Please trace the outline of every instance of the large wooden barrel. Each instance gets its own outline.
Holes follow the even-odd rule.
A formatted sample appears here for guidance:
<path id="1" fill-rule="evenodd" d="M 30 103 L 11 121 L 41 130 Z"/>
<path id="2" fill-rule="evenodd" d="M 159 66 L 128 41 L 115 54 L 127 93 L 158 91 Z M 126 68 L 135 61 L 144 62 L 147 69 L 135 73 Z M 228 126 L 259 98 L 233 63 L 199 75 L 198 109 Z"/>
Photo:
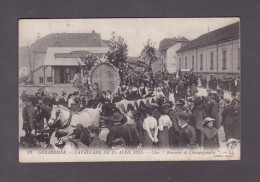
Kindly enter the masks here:
<path id="1" fill-rule="evenodd" d="M 94 68 L 92 71 L 90 79 L 91 85 L 93 88 L 94 83 L 98 83 L 99 87 L 99 88 L 101 91 L 105 91 L 109 90 L 113 93 L 117 88 L 119 84 L 120 78 L 118 72 L 118 71 L 115 67 L 108 63 L 101 63 L 94 67 Z"/>

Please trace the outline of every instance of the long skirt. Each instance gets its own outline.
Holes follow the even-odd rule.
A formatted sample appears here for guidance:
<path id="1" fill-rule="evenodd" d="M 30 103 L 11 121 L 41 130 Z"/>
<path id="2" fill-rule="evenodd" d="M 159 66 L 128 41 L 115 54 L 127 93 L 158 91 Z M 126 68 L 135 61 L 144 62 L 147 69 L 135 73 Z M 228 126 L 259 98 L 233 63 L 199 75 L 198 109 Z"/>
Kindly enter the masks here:
<path id="1" fill-rule="evenodd" d="M 164 131 L 159 131 L 158 135 L 159 145 L 158 143 L 159 147 L 160 148 L 169 148 L 169 131 L 168 127 L 164 127 L 163 130 Z"/>
<path id="2" fill-rule="evenodd" d="M 144 130 L 143 133 L 143 147 L 146 148 L 152 148 L 156 146 L 154 144 L 148 135 L 146 130 Z M 155 130 L 154 132 L 154 130 L 150 130 L 153 137 L 154 137 Z"/>

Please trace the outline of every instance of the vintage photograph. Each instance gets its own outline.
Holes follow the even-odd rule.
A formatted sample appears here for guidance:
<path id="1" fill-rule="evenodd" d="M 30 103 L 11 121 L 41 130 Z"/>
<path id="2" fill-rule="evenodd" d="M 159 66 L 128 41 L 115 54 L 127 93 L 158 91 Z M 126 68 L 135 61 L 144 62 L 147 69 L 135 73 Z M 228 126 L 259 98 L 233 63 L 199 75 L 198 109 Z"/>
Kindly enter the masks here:
<path id="1" fill-rule="evenodd" d="M 222 18 L 130 18 L 84 19 L 19 19 L 19 64 L 19 122 L 19 162 L 93 162 L 128 161 L 173 161 L 218 160 L 240 160 L 241 138 L 240 72 L 241 66 L 240 33 L 240 19 L 235 17 Z"/>

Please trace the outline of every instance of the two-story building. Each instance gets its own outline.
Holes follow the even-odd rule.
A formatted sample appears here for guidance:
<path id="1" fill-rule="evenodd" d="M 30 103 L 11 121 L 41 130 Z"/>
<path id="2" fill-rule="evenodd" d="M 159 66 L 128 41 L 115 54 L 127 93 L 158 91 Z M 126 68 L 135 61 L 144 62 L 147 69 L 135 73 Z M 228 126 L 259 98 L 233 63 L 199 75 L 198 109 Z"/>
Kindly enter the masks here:
<path id="1" fill-rule="evenodd" d="M 177 51 L 189 41 L 189 40 L 184 37 L 177 37 L 173 38 L 167 38 L 162 40 L 159 45 L 159 49 L 161 57 L 161 63 L 166 70 L 162 70 L 164 71 L 168 71 L 170 73 L 176 73 L 174 72 L 178 71 L 177 66 Z"/>
<path id="2" fill-rule="evenodd" d="M 204 76 L 208 79 L 212 75 L 218 78 L 229 77 L 237 77 L 240 73 L 240 31 L 239 22 L 232 24 L 200 36 L 197 38 L 189 42 L 184 46 L 180 48 L 177 52 L 177 56 L 178 60 L 177 65 L 177 69 L 188 69 L 192 70 L 195 74 Z"/>

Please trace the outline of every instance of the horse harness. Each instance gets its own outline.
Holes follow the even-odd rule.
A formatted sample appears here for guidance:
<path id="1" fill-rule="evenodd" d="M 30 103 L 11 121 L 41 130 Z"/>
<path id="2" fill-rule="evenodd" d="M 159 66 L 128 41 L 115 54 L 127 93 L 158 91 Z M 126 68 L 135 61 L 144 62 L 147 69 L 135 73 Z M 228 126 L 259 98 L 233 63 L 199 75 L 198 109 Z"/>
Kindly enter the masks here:
<path id="1" fill-rule="evenodd" d="M 72 111 L 70 111 L 70 113 L 69 118 L 62 123 L 62 124 L 66 123 L 66 124 L 62 126 L 57 128 L 57 130 L 66 128 L 67 127 L 71 124 L 72 116 L 74 112 Z M 55 119 L 51 118 L 54 122 L 54 124 L 57 122 L 58 118 L 59 114 L 60 116 L 60 111 L 57 111 L 56 116 L 56 118 Z M 91 115 L 87 110 L 83 110 L 83 111 L 88 113 L 88 114 L 91 119 L 92 121 L 93 119 Z M 74 127 L 76 126 L 71 126 Z M 76 114 L 78 114 L 77 112 Z"/>
<path id="2" fill-rule="evenodd" d="M 62 124 L 66 123 L 66 124 L 62 126 L 57 128 L 57 130 L 66 128 L 67 127 L 70 125 L 73 113 L 72 115 L 72 111 L 70 111 L 70 113 L 69 118 L 62 123 Z M 49 118 L 51 119 L 55 122 L 53 124 L 54 126 L 57 121 L 58 121 L 58 117 L 60 114 L 60 112 L 59 109 L 56 113 L 56 118 L 55 119 L 53 118 Z"/>

